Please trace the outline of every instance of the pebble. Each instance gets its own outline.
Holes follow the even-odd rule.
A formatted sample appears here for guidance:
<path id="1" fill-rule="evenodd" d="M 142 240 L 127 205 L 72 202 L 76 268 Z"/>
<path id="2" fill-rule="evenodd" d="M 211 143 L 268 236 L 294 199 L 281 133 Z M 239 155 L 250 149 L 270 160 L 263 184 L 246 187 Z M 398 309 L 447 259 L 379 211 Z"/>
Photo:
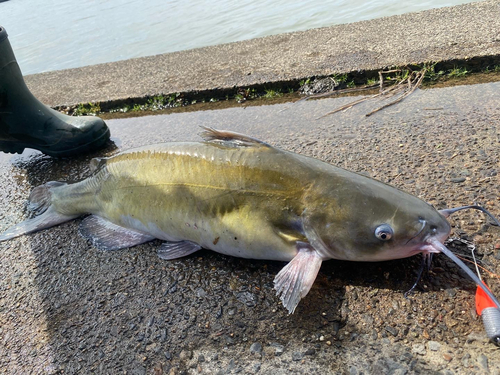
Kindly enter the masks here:
<path id="1" fill-rule="evenodd" d="M 269 345 L 275 349 L 275 356 L 281 356 L 283 354 L 284 350 L 284 346 L 280 344 L 276 343 L 272 343 Z"/>
<path id="2" fill-rule="evenodd" d="M 468 366 L 469 368 L 470 362 L 470 355 L 471 354 L 467 353 L 462 357 L 461 361 L 463 366 L 467 368 Z"/>
<path id="3" fill-rule="evenodd" d="M 399 331 L 398 330 L 398 329 L 391 326 L 386 326 L 385 329 L 388 332 L 393 336 L 395 337 L 397 336 Z"/>
<path id="4" fill-rule="evenodd" d="M 420 355 L 425 355 L 426 353 L 425 347 L 424 344 L 414 344 L 412 347 L 412 353 L 414 353 Z"/>
<path id="5" fill-rule="evenodd" d="M 486 371 L 488 371 L 488 359 L 484 354 L 480 354 L 477 359 L 478 364 Z"/>
<path id="6" fill-rule="evenodd" d="M 164 342 L 165 340 L 166 342 L 167 337 L 167 333 L 166 329 L 162 329 L 160 335 L 160 341 Z"/>
<path id="7" fill-rule="evenodd" d="M 250 346 L 250 351 L 252 354 L 256 353 L 261 354 L 262 352 L 262 345 L 260 343 L 256 342 Z"/>
<path id="8" fill-rule="evenodd" d="M 146 375 L 146 370 L 143 366 L 137 365 L 132 369 L 131 373 L 135 375 Z"/>
<path id="9" fill-rule="evenodd" d="M 456 178 L 451 178 L 451 182 L 457 183 L 461 183 L 467 180 L 466 179 L 465 177 L 458 177 Z"/>
<path id="10" fill-rule="evenodd" d="M 454 297 L 456 296 L 456 290 L 453 288 L 450 288 L 446 289 L 446 293 L 449 295 L 447 296 Z"/>
<path id="11" fill-rule="evenodd" d="M 472 331 L 466 338 L 466 341 L 468 344 L 473 342 L 476 341 L 481 342 L 484 338 L 482 331 L 481 333 L 480 333 L 476 331 Z"/>
<path id="12" fill-rule="evenodd" d="M 215 315 L 216 319 L 217 319 L 221 318 L 223 313 L 222 306 L 220 306 L 216 312 Z"/>
<path id="13" fill-rule="evenodd" d="M 232 370 L 236 367 L 236 363 L 235 363 L 234 359 L 231 359 L 229 363 L 227 369 L 226 367 L 226 371 L 230 372 Z"/>
<path id="14" fill-rule="evenodd" d="M 311 349 L 307 349 L 304 353 L 304 355 L 314 355 L 316 351 L 315 350 L 314 348 L 309 348 Z"/>
<path id="15" fill-rule="evenodd" d="M 258 362 L 254 364 L 253 367 L 254 372 L 256 372 L 260 371 L 261 367 L 261 363 L 259 362 Z"/>
<path id="16" fill-rule="evenodd" d="M 303 357 L 303 353 L 299 352 L 293 352 L 292 356 L 292 360 L 295 361 L 300 361 Z"/>
<path id="17" fill-rule="evenodd" d="M 434 351 L 439 351 L 439 350 L 441 346 L 438 342 L 434 341 L 429 341 L 427 345 L 429 350 Z"/>
<path id="18" fill-rule="evenodd" d="M 413 356 L 412 354 L 408 352 L 403 352 L 399 358 L 399 362 L 408 363 L 410 363 L 413 358 Z"/>
<path id="19" fill-rule="evenodd" d="M 429 339 L 430 337 L 430 336 L 427 330 L 425 328 L 422 334 L 422 335 L 424 338 Z"/>
<path id="20" fill-rule="evenodd" d="M 136 341 L 141 342 L 144 340 L 145 336 L 143 333 L 141 333 L 136 336 Z"/>
<path id="21" fill-rule="evenodd" d="M 179 357 L 181 361 L 191 360 L 193 353 L 191 351 L 187 350 L 182 350 L 180 353 Z"/>
<path id="22" fill-rule="evenodd" d="M 243 291 L 245 292 L 240 292 L 236 294 L 236 298 L 242 303 L 249 307 L 254 307 L 256 304 L 256 299 L 255 295 L 247 291 Z"/>

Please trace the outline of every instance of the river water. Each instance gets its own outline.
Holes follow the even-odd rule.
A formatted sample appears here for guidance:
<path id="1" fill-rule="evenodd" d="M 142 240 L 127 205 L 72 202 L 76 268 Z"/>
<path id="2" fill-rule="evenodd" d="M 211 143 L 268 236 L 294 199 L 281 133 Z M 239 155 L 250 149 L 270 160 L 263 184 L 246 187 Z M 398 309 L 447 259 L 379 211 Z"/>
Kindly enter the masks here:
<path id="1" fill-rule="evenodd" d="M 270 35 L 333 25 L 471 2 L 460 0 L 435 0 L 431 1 L 411 0 L 264 0 L 220 0 L 216 1 L 196 0 L 185 1 L 167 0 L 131 1 L 123 0 L 46 0 L 42 2 L 35 0 L 10 0 L 0 3 L 0 24 L 6 28 L 20 66 L 24 75 L 47 71 L 71 68 L 121 60 L 243 40 Z"/>

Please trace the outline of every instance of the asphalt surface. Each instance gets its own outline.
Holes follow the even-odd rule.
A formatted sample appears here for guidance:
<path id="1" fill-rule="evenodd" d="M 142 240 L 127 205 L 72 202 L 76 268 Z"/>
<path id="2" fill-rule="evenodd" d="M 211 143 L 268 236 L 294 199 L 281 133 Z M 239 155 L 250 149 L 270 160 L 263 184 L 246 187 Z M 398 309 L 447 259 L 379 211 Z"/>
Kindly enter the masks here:
<path id="1" fill-rule="evenodd" d="M 215 90 L 232 90 L 236 88 L 293 81 L 316 76 L 363 71 L 377 71 L 385 67 L 428 62 L 450 61 L 455 63 L 466 61 L 492 66 L 500 64 L 500 1 L 494 0 L 437 9 L 330 27 L 267 37 L 240 42 L 148 57 L 27 76 L 26 81 L 33 93 L 44 103 L 51 106 L 64 106 L 92 102 L 124 101 L 128 98 L 140 98 L 160 94 L 199 92 L 209 93 Z"/>
<path id="2" fill-rule="evenodd" d="M 115 252 L 100 252 L 78 235 L 78 220 L 0 244 L 0 373 L 68 374 L 97 373 L 157 374 L 296 373 L 396 374 L 419 373 L 465 374 L 474 373 L 500 373 L 500 350 L 486 340 L 480 319 L 474 313 L 474 284 L 450 261 L 436 255 L 432 269 L 408 300 L 403 295 L 414 283 L 421 259 L 417 257 L 380 263 L 325 262 L 309 295 L 301 301 L 295 313 L 289 317 L 272 288 L 272 280 L 284 263 L 244 260 L 202 251 L 183 259 L 167 262 L 156 257 L 157 242 Z M 500 83 L 427 90 L 419 90 L 400 104 L 365 118 L 365 114 L 382 103 L 365 103 L 350 110 L 317 120 L 321 115 L 356 98 L 329 99 L 258 107 L 235 108 L 108 121 L 115 145 L 88 157 L 57 160 L 28 150 L 21 156 L 0 154 L 0 232 L 26 217 L 25 201 L 31 189 L 49 180 L 76 181 L 89 175 L 88 161 L 93 156 L 111 155 L 132 147 L 167 141 L 197 140 L 200 124 L 246 133 L 282 148 L 318 158 L 350 170 L 366 174 L 403 189 L 441 208 L 478 203 L 500 216 L 498 173 L 500 156 Z M 462 212 L 451 217 L 452 236 L 470 239 L 476 246 L 481 265 L 494 274 L 500 274 L 500 229 L 489 225 L 481 213 Z M 483 273 L 492 290 L 500 296 L 499 280 Z M 471 254 L 458 243 L 453 249 L 466 258 Z"/>

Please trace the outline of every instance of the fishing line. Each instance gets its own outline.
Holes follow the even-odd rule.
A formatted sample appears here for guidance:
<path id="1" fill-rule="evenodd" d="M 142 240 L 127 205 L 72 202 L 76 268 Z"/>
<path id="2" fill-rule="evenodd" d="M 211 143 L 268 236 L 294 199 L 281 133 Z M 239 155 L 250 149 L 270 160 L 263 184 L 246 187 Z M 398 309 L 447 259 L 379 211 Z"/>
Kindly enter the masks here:
<path id="1" fill-rule="evenodd" d="M 490 290 L 486 286 L 470 268 L 469 268 L 451 251 L 445 246 L 436 239 L 432 239 L 431 244 L 433 245 L 452 260 L 476 283 L 488 296 L 497 307 L 500 310 L 500 303 Z"/>

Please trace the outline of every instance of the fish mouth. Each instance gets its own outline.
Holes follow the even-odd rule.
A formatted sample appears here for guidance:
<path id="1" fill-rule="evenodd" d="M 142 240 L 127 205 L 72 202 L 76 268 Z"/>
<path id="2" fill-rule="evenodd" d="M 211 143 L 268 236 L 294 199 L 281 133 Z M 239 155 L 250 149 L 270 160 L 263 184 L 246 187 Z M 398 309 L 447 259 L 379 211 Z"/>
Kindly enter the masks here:
<path id="1" fill-rule="evenodd" d="M 423 231 L 426 226 L 427 223 L 425 219 L 419 219 L 419 222 L 423 223 L 419 231 L 412 237 L 407 241 L 405 245 L 406 245 L 413 240 L 419 237 Z"/>
<path id="2" fill-rule="evenodd" d="M 450 250 L 444 245 L 444 242 L 449 235 L 451 229 L 448 225 L 449 230 L 445 231 L 438 231 L 438 226 L 434 225 L 428 226 L 428 222 L 424 219 L 419 219 L 422 225 L 417 234 L 410 239 L 407 243 L 416 239 L 420 239 L 422 245 L 417 247 L 419 253 L 423 253 L 424 256 L 428 256 L 435 253 L 442 253 L 452 260 L 458 266 L 484 291 L 495 305 L 500 309 L 500 303 L 493 294 L 473 271 L 468 267 Z M 429 230 L 424 232 L 425 227 L 429 227 Z"/>
<path id="3" fill-rule="evenodd" d="M 408 239 L 408 241 L 404 244 L 407 245 L 413 242 L 414 244 L 415 254 L 420 253 L 429 254 L 436 253 L 441 252 L 433 246 L 429 246 L 430 241 L 435 240 L 442 243 L 447 239 L 451 231 L 451 228 L 448 224 L 448 230 L 443 230 L 444 228 L 439 229 L 439 226 L 430 224 L 426 219 L 421 218 L 420 217 L 418 221 L 422 224 L 420 228 L 415 235 Z"/>

